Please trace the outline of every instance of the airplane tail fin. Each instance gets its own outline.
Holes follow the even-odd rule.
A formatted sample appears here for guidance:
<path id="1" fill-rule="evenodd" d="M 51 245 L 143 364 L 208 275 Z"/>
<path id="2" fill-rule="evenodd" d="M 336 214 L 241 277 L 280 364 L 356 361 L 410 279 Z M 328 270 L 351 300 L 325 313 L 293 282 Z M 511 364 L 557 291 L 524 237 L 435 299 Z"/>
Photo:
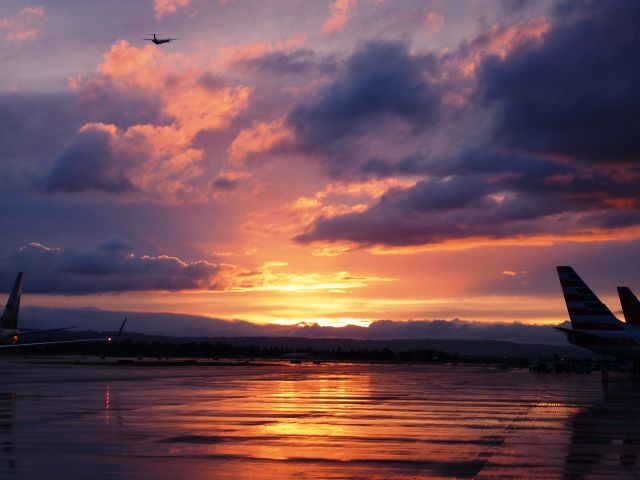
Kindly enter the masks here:
<path id="1" fill-rule="evenodd" d="M 633 325 L 640 326 L 640 302 L 628 287 L 619 287 L 617 288 L 624 315 L 626 322 Z"/>
<path id="2" fill-rule="evenodd" d="M 608 307 L 605 306 L 595 294 L 570 266 L 558 266 L 557 269 L 568 311 L 572 326 L 574 330 L 624 330 L 624 324 L 615 317 Z"/>
<path id="3" fill-rule="evenodd" d="M 23 272 L 19 272 L 15 281 L 13 288 L 1 317 L 0 316 L 0 321 L 2 328 L 9 329 L 16 329 L 17 327 L 18 318 L 23 281 Z"/>

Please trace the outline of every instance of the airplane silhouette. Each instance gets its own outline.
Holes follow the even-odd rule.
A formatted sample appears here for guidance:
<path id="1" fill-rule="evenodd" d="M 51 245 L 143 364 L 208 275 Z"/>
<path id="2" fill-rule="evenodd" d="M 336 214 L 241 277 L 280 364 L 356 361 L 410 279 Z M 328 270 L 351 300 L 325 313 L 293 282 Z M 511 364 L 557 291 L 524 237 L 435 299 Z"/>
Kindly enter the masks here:
<path id="1" fill-rule="evenodd" d="M 5 308 L 0 317 L 0 350 L 11 348 L 18 348 L 76 343 L 99 342 L 105 342 L 110 343 L 119 337 L 124 329 L 126 322 L 125 318 L 116 336 L 112 336 L 96 338 L 71 340 L 46 341 L 27 343 L 19 343 L 20 337 L 33 334 L 48 332 L 69 330 L 71 327 L 54 328 L 43 330 L 18 330 L 18 320 L 23 281 L 23 272 L 19 272 L 16 279 Z"/>
<path id="2" fill-rule="evenodd" d="M 179 40 L 179 38 L 158 38 L 155 33 L 154 33 L 152 38 L 143 38 L 143 40 L 150 41 L 155 44 L 158 45 L 171 42 L 172 41 Z"/>

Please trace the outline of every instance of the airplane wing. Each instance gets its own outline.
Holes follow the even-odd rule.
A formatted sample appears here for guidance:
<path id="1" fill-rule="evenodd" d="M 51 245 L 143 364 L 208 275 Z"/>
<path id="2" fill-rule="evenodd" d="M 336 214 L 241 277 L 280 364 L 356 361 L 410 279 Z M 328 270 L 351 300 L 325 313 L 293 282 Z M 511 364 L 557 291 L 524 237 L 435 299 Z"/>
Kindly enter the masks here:
<path id="1" fill-rule="evenodd" d="M 554 326 L 553 328 L 564 333 L 566 335 L 573 335 L 579 338 L 586 339 L 595 339 L 599 338 L 598 335 L 593 334 L 566 328 L 557 326 Z"/>
<path id="2" fill-rule="evenodd" d="M 565 334 L 569 342 L 576 345 L 588 348 L 589 345 L 597 345 L 601 339 L 597 334 L 589 333 L 573 329 L 570 329 L 557 326 L 553 328 Z"/>
<path id="3" fill-rule="evenodd" d="M 105 342 L 110 343 L 114 340 L 118 338 L 121 334 L 125 326 L 127 320 L 126 317 L 123 321 L 119 330 L 115 337 L 106 337 L 89 339 L 67 340 L 58 341 L 42 342 L 24 343 L 20 343 L 8 345 L 0 345 L 0 349 L 16 348 L 36 346 L 56 345 L 65 344 L 79 343 L 100 342 Z M 31 331 L 26 333 L 32 333 Z"/>
<path id="4" fill-rule="evenodd" d="M 10 345 L 0 345 L 0 349 L 19 348 L 26 347 L 39 346 L 52 345 L 69 344 L 76 343 L 103 342 L 103 341 L 108 343 L 113 340 L 109 337 L 105 338 L 88 339 L 74 340 L 57 341 L 45 342 L 23 343 L 12 344 Z"/>
<path id="5" fill-rule="evenodd" d="M 47 329 L 37 330 L 30 330 L 26 331 L 20 330 L 19 336 L 27 335 L 36 333 L 40 333 L 58 331 L 65 331 L 76 327 L 62 327 L 60 328 Z"/>

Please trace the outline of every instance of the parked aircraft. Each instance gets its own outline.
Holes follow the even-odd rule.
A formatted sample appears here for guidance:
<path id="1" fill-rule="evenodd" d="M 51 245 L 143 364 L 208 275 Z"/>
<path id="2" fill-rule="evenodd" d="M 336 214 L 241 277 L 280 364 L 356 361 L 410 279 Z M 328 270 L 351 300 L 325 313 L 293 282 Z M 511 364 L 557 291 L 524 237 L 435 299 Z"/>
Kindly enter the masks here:
<path id="1" fill-rule="evenodd" d="M 119 337 L 123 330 L 126 322 L 125 318 L 116 336 L 87 339 L 24 343 L 18 343 L 21 337 L 38 333 L 69 330 L 74 327 L 68 327 L 40 330 L 18 330 L 18 318 L 24 273 L 19 271 L 5 308 L 0 319 L 0 349 L 15 348 L 61 344 L 96 342 L 110 342 Z"/>
<path id="2" fill-rule="evenodd" d="M 628 287 L 619 287 L 617 288 L 626 323 L 634 325 L 640 326 L 640 302 Z"/>
<path id="3" fill-rule="evenodd" d="M 557 269 L 572 327 L 571 329 L 562 327 L 553 327 L 563 332 L 571 343 L 590 350 L 598 354 L 602 354 L 629 360 L 640 361 L 640 327 L 632 322 L 625 323 L 617 319 L 595 294 L 570 266 L 558 266 Z"/>

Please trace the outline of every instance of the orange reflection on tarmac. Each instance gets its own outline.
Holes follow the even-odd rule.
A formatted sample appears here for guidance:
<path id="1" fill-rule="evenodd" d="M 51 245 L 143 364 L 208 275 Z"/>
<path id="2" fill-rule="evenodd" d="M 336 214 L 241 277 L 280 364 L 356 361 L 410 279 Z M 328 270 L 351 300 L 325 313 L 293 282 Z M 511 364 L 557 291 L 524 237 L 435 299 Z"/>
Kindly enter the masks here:
<path id="1" fill-rule="evenodd" d="M 364 375 L 356 379 L 347 376 L 324 374 L 312 376 L 299 380 L 292 379 L 275 382 L 274 387 L 276 391 L 272 395 L 273 402 L 270 408 L 275 412 L 287 415 L 274 422 L 260 426 L 260 430 L 263 435 L 288 439 L 283 445 L 274 446 L 270 456 L 274 458 L 288 458 L 293 444 L 298 449 L 302 447 L 313 457 L 327 455 L 318 439 L 323 438 L 330 443 L 331 440 L 358 434 L 357 427 L 343 420 L 361 403 L 365 402 L 369 395 L 369 375 Z M 345 460 L 344 450 L 332 453 L 336 459 Z"/>
<path id="2" fill-rule="evenodd" d="M 272 478 L 304 471 L 304 478 L 342 478 L 346 475 L 358 478 L 473 478 L 489 464 L 505 466 L 503 460 L 516 462 L 509 467 L 516 472 L 524 458 L 510 446 L 506 456 L 501 457 L 501 450 L 518 431 L 528 438 L 517 446 L 524 454 L 540 460 L 539 439 L 553 442 L 553 437 L 538 437 L 538 431 L 553 432 L 576 408 L 566 405 L 564 396 L 547 398 L 536 377 L 522 376 L 514 389 L 514 378 L 507 374 L 475 368 L 417 367 L 381 365 L 306 365 L 283 365 L 278 371 L 252 378 L 227 379 L 224 390 L 214 384 L 209 392 L 202 390 L 198 398 L 186 402 L 189 406 L 166 406 L 175 414 L 166 419 L 173 427 L 171 432 L 165 431 L 166 455 L 172 457 L 188 454 L 190 458 L 216 459 L 216 475 L 207 478 Z M 535 432 L 536 440 L 530 442 L 531 432 Z"/>
<path id="3" fill-rule="evenodd" d="M 3 432 L 12 439 L 0 460 L 0 478 L 12 473 L 30 478 L 155 479 L 255 480 L 356 478 L 398 480 L 425 478 L 640 478 L 640 384 L 612 373 L 608 387 L 604 391 L 598 375 L 534 375 L 522 370 L 501 370 L 487 367 L 284 363 L 258 366 L 155 368 L 61 366 L 25 364 L 8 360 L 3 367 L 12 380 L 12 402 L 0 402 L 0 416 L 8 419 Z M 51 460 L 65 465 L 64 477 L 51 477 Z"/>

